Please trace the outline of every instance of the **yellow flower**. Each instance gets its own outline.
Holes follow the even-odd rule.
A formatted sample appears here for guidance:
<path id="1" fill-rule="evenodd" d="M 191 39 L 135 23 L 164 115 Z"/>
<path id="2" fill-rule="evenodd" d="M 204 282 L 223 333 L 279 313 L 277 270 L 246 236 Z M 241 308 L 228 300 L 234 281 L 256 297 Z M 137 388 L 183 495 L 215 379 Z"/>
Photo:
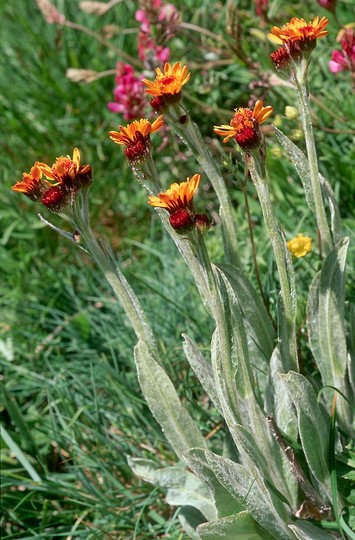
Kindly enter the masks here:
<path id="1" fill-rule="evenodd" d="M 308 23 L 302 18 L 292 18 L 291 21 L 282 26 L 281 28 L 274 26 L 268 36 L 274 42 L 282 45 L 288 42 L 301 41 L 313 41 L 328 34 L 324 29 L 327 25 L 329 21 L 326 17 L 319 18 L 318 16 Z"/>
<path id="2" fill-rule="evenodd" d="M 143 119 L 135 121 L 125 127 L 119 126 L 120 132 L 114 131 L 109 132 L 110 137 L 115 143 L 126 146 L 124 151 L 127 158 L 132 162 L 138 162 L 145 159 L 148 155 L 151 147 L 150 134 L 160 129 L 164 125 L 163 116 L 159 116 L 152 124 L 148 119 Z"/>
<path id="3" fill-rule="evenodd" d="M 305 236 L 300 232 L 296 237 L 287 242 L 287 248 L 295 257 L 299 258 L 304 256 L 312 250 L 312 240 L 309 236 Z"/>
<path id="4" fill-rule="evenodd" d="M 199 186 L 201 178 L 200 174 L 195 174 L 191 179 L 187 178 L 186 182 L 179 183 L 173 183 L 169 189 L 163 193 L 161 193 L 157 196 L 150 196 L 148 202 L 151 206 L 164 208 L 170 212 L 171 214 L 180 209 L 188 209 L 192 210 L 193 198 Z"/>
<path id="5" fill-rule="evenodd" d="M 253 111 L 248 108 L 239 108 L 235 109 L 235 113 L 229 125 L 214 126 L 214 132 L 224 137 L 223 141 L 224 143 L 228 142 L 231 138 L 235 138 L 236 142 L 244 149 L 247 150 L 259 144 L 261 136 L 259 129 L 259 125 L 265 121 L 273 112 L 273 108 L 271 106 L 263 107 L 263 100 L 258 100 L 255 105 Z"/>
<path id="6" fill-rule="evenodd" d="M 175 63 L 172 67 L 169 62 L 164 64 L 163 73 L 160 68 L 156 68 L 156 77 L 154 81 L 150 81 L 147 79 L 142 79 L 142 81 L 148 88 L 144 91 L 148 94 L 155 97 L 164 96 L 177 96 L 180 94 L 182 87 L 190 80 L 190 74 L 186 65 L 182 67 L 181 63 Z"/>

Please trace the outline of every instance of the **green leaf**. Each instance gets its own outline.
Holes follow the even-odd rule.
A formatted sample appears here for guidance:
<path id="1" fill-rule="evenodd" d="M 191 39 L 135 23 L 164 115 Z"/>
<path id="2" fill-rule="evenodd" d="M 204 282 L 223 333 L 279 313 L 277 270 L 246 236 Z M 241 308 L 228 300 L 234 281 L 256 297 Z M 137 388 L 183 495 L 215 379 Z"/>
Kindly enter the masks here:
<path id="1" fill-rule="evenodd" d="M 145 343 L 140 340 L 135 348 L 135 359 L 138 373 L 138 377 L 141 388 L 152 414 L 160 425 L 166 437 L 176 453 L 181 458 L 184 451 L 188 450 L 193 447 L 205 448 L 205 441 L 193 419 L 182 405 L 175 389 L 170 379 L 163 369 L 154 359 Z"/>
<path id="2" fill-rule="evenodd" d="M 242 507 L 239 501 L 238 501 L 231 495 L 230 491 L 223 487 L 217 478 L 215 473 L 209 465 L 206 456 L 206 451 L 202 449 L 197 448 L 190 450 L 184 454 L 184 459 L 188 465 L 197 476 L 206 483 L 214 499 L 219 518 L 225 517 L 236 513 Z"/>
<path id="3" fill-rule="evenodd" d="M 36 482 L 41 483 L 42 481 L 41 477 L 38 474 L 25 455 L 19 447 L 15 442 L 7 431 L 4 426 L 0 425 L 0 435 L 4 442 L 14 455 L 19 462 L 24 468 L 33 481 Z"/>
<path id="4" fill-rule="evenodd" d="M 312 386 L 304 376 L 295 372 L 290 372 L 286 375 L 280 375 L 284 380 L 291 399 L 296 409 L 298 426 L 299 433 L 304 453 L 309 467 L 312 473 L 319 482 L 323 484 L 328 495 L 330 494 L 329 479 L 328 457 L 329 437 L 329 428 L 324 416 L 324 412 L 320 407 L 315 393 Z"/>
<path id="5" fill-rule="evenodd" d="M 186 334 L 182 334 L 184 339 L 183 348 L 187 359 L 195 374 L 199 380 L 203 388 L 219 412 L 223 417 L 223 413 L 218 396 L 212 370 L 211 364 L 208 363 L 203 356 L 197 346 Z"/>
<path id="6" fill-rule="evenodd" d="M 309 340 L 310 346 L 322 378 L 323 385 L 334 386 L 346 395 L 351 403 L 354 399 L 354 391 L 350 389 L 346 382 L 348 367 L 348 356 L 345 329 L 344 313 L 345 297 L 344 289 L 345 285 L 345 268 L 349 239 L 345 238 L 333 248 L 325 260 L 322 269 L 315 277 L 311 286 L 307 306 L 307 317 Z M 352 416 L 351 409 L 341 397 L 337 404 L 338 415 L 343 427 L 348 430 L 352 422 Z M 329 402 L 333 393 L 328 397 Z"/>
<path id="7" fill-rule="evenodd" d="M 306 201 L 309 207 L 314 214 L 315 212 L 315 208 L 313 198 L 313 192 L 311 184 L 310 174 L 308 161 L 304 153 L 281 131 L 277 127 L 273 126 L 276 136 L 280 143 L 286 151 L 290 160 L 291 160 L 302 182 L 303 187 L 305 194 Z"/>
<path id="8" fill-rule="evenodd" d="M 221 270 L 228 281 L 234 293 L 239 305 L 242 314 L 247 336 L 249 346 L 249 350 L 253 351 L 252 355 L 255 363 L 257 363 L 259 359 L 263 362 L 268 362 L 274 347 L 275 332 L 268 313 L 261 299 L 250 282 L 239 269 L 227 264 L 218 264 L 217 268 Z"/>
<path id="9" fill-rule="evenodd" d="M 139 458 L 132 458 L 128 457 L 128 463 L 135 474 L 148 482 L 167 490 L 166 499 L 167 503 L 173 506 L 182 506 L 189 505 L 199 510 L 207 520 L 213 520 L 217 518 L 217 511 L 211 495 L 206 485 L 194 474 L 181 467 L 173 467 L 157 468 L 157 464 L 153 461 Z"/>
<path id="10" fill-rule="evenodd" d="M 264 529 L 258 525 L 253 518 L 248 512 L 244 511 L 236 515 L 228 517 L 212 522 L 203 524 L 198 526 L 197 529 L 199 535 L 202 540 L 217 540 L 217 538 L 221 540 L 275 540 L 275 536 L 271 535 Z"/>
<path id="11" fill-rule="evenodd" d="M 315 207 L 313 197 L 313 193 L 310 176 L 309 165 L 307 158 L 303 152 L 284 134 L 277 128 L 273 126 L 276 135 L 280 143 L 286 151 L 296 170 L 302 182 L 307 204 L 312 212 L 315 214 Z M 331 228 L 334 244 L 340 241 L 342 237 L 340 219 L 338 207 L 333 190 L 327 180 L 319 173 L 319 181 L 321 185 L 323 195 L 327 200 L 330 213 Z"/>
<path id="12" fill-rule="evenodd" d="M 320 528 L 305 520 L 299 520 L 294 523 L 289 525 L 289 527 L 295 535 L 299 540 L 334 540 L 334 536 L 328 533 Z"/>
<path id="13" fill-rule="evenodd" d="M 79 332 L 81 339 L 86 340 L 89 338 L 90 334 L 91 327 L 91 323 L 89 315 L 83 311 L 79 313 L 78 313 L 72 317 L 71 323 L 75 329 Z"/>
<path id="14" fill-rule="evenodd" d="M 203 515 L 196 509 L 190 506 L 185 506 L 180 509 L 178 516 L 180 523 L 183 528 L 186 535 L 193 540 L 201 540 L 200 535 L 196 531 L 197 526 L 206 521 Z"/>
<path id="15" fill-rule="evenodd" d="M 232 461 L 228 459 L 217 455 L 207 450 L 205 454 L 209 467 L 212 469 L 221 485 L 230 492 L 237 502 L 249 512 L 258 523 L 277 538 L 286 539 L 291 537 L 287 529 L 286 522 L 290 519 L 282 503 L 276 502 L 278 508 L 275 507 L 275 497 L 269 491 L 265 483 L 255 476 L 252 470 Z"/>
<path id="16" fill-rule="evenodd" d="M 281 362 L 279 345 L 277 345 L 270 359 L 269 372 L 269 379 L 265 394 L 265 409 L 268 414 L 272 414 L 279 429 L 283 433 L 296 442 L 298 436 L 296 410 L 288 393 L 284 381 L 280 376 L 283 371 L 282 362 Z M 283 454 L 279 461 L 279 470 L 285 482 L 285 487 L 288 491 L 286 496 L 290 504 L 293 508 L 297 508 L 298 496 L 298 484 L 291 470 L 289 461 Z"/>

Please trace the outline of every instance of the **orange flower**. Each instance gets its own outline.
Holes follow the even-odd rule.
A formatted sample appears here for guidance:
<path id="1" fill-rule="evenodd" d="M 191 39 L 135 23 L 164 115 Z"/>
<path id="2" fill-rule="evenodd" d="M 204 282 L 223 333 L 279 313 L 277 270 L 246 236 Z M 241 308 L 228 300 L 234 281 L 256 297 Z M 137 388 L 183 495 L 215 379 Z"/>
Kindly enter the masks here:
<path id="1" fill-rule="evenodd" d="M 156 77 L 154 81 L 150 81 L 147 79 L 142 79 L 142 82 L 147 86 L 146 93 L 156 98 L 163 97 L 167 103 L 181 100 L 180 99 L 180 95 L 182 88 L 190 79 L 190 74 L 186 65 L 182 67 L 181 63 L 175 63 L 172 67 L 169 62 L 164 65 L 164 71 L 162 72 L 160 68 L 156 68 Z"/>
<path id="2" fill-rule="evenodd" d="M 143 119 L 135 121 L 125 127 L 119 126 L 120 132 L 110 131 L 109 134 L 110 138 L 117 144 L 124 145 L 125 147 L 124 153 L 130 162 L 138 162 L 144 160 L 148 156 L 151 147 L 150 134 L 160 129 L 164 125 L 163 116 L 160 116 L 152 123 L 146 119 Z"/>
<path id="3" fill-rule="evenodd" d="M 16 192 L 22 193 L 29 197 L 30 199 L 35 201 L 39 199 L 43 193 L 45 189 L 43 183 L 41 182 L 42 178 L 42 172 L 37 163 L 31 168 L 30 173 L 23 173 L 23 180 L 16 183 L 11 189 Z"/>
<path id="4" fill-rule="evenodd" d="M 84 186 L 89 186 L 92 178 L 90 165 L 80 166 L 80 152 L 76 147 L 73 152 L 73 160 L 69 156 L 57 158 L 55 162 L 51 167 L 44 163 L 38 162 L 32 167 L 30 173 L 23 173 L 23 182 L 18 182 L 11 188 L 15 191 L 23 193 L 33 200 L 40 200 L 48 208 L 53 211 L 60 211 L 67 204 L 69 200 L 74 201 L 77 191 Z"/>
<path id="5" fill-rule="evenodd" d="M 200 183 L 201 178 L 200 174 L 195 174 L 191 179 L 187 178 L 186 182 L 179 183 L 173 183 L 167 191 L 156 196 L 150 196 L 148 203 L 149 204 L 155 207 L 159 207 L 167 209 L 171 214 L 180 209 L 192 209 L 193 199 Z"/>
<path id="6" fill-rule="evenodd" d="M 274 26 L 268 36 L 274 42 L 282 45 L 291 41 L 314 41 L 318 38 L 320 38 L 328 34 L 324 29 L 329 22 L 327 18 L 323 16 L 320 20 L 318 16 L 308 23 L 302 18 L 292 18 L 290 22 L 282 26 L 281 28 Z"/>
<path id="7" fill-rule="evenodd" d="M 80 152 L 78 148 L 74 148 L 72 160 L 68 155 L 56 158 L 55 162 L 51 167 L 44 163 L 36 162 L 41 171 L 48 179 L 53 181 L 55 185 L 59 185 L 64 186 L 69 189 L 76 189 L 91 183 L 91 169 L 90 165 L 80 166 Z"/>
<path id="8" fill-rule="evenodd" d="M 148 202 L 152 206 L 166 209 L 170 214 L 169 222 L 177 232 L 182 233 L 190 231 L 195 225 L 195 218 L 197 218 L 201 221 L 200 217 L 202 216 L 205 228 L 208 221 L 207 215 L 194 214 L 193 203 L 193 198 L 197 190 L 200 183 L 201 177 L 199 174 L 195 174 L 191 179 L 189 177 L 185 182 L 179 183 L 173 183 L 168 190 L 156 196 L 150 196 Z"/>
<path id="9" fill-rule="evenodd" d="M 271 106 L 263 107 L 263 100 L 258 100 L 255 105 L 253 111 L 248 108 L 239 108 L 235 109 L 235 113 L 229 125 L 214 126 L 214 132 L 224 137 L 223 142 L 225 143 L 234 137 L 237 143 L 245 150 L 249 150 L 260 144 L 261 136 L 259 126 L 262 123 L 272 114 L 273 110 Z"/>

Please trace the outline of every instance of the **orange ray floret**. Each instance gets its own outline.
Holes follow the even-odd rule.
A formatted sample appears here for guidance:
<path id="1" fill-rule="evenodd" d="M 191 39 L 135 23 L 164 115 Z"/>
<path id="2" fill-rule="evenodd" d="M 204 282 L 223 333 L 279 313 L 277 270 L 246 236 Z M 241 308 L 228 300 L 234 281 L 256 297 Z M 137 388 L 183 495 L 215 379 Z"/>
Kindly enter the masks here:
<path id="1" fill-rule="evenodd" d="M 150 134 L 160 129 L 164 124 L 162 114 L 152 123 L 146 119 L 142 119 L 134 121 L 130 124 L 125 127 L 119 126 L 120 131 L 110 131 L 109 134 L 110 138 L 116 143 L 122 145 L 129 146 L 133 143 L 137 142 L 137 134 L 140 139 L 142 135 L 144 138 L 148 138 Z"/>
<path id="2" fill-rule="evenodd" d="M 163 193 L 161 193 L 157 196 L 150 196 L 147 203 L 155 207 L 165 208 L 171 214 L 179 210 L 187 209 L 192 210 L 193 202 L 193 198 L 197 190 L 201 180 L 200 174 L 196 174 L 190 179 L 189 177 L 185 182 L 179 183 L 173 183 L 169 189 Z"/>
<path id="3" fill-rule="evenodd" d="M 80 166 L 80 152 L 78 148 L 74 148 L 72 159 L 69 155 L 58 157 L 51 167 L 44 163 L 37 162 L 36 164 L 47 178 L 52 181 L 52 185 L 62 185 L 68 188 L 78 188 L 85 184 L 87 185 L 91 183 L 91 167 L 88 165 Z"/>
<path id="4" fill-rule="evenodd" d="M 292 18 L 291 21 L 281 27 L 274 26 L 268 36 L 274 42 L 281 45 L 291 41 L 312 41 L 322 37 L 329 33 L 324 29 L 327 25 L 329 21 L 326 17 L 319 18 L 318 16 L 308 23 L 302 18 Z"/>
<path id="5" fill-rule="evenodd" d="M 29 173 L 23 173 L 23 177 L 22 181 L 17 182 L 11 189 L 16 192 L 22 193 L 26 195 L 33 200 L 37 200 L 42 194 L 45 189 L 41 181 L 43 175 L 41 169 L 36 163 L 31 169 Z"/>
<path id="6" fill-rule="evenodd" d="M 239 108 L 235 109 L 235 113 L 229 125 L 222 125 L 213 127 L 215 133 L 224 137 L 223 142 L 225 143 L 234 137 L 238 143 L 243 142 L 244 138 L 251 141 L 257 134 L 258 126 L 266 120 L 273 112 L 273 107 L 271 106 L 263 107 L 263 100 L 258 100 L 255 105 L 253 111 L 248 108 Z"/>
<path id="7" fill-rule="evenodd" d="M 156 77 L 154 81 L 150 81 L 147 79 L 142 79 L 142 83 L 147 86 L 145 92 L 150 95 L 157 97 L 167 95 L 175 95 L 180 93 L 182 88 L 190 79 L 190 74 L 186 65 L 182 67 L 181 63 L 175 63 L 172 67 L 170 63 L 165 63 L 163 71 L 159 68 L 156 69 Z"/>

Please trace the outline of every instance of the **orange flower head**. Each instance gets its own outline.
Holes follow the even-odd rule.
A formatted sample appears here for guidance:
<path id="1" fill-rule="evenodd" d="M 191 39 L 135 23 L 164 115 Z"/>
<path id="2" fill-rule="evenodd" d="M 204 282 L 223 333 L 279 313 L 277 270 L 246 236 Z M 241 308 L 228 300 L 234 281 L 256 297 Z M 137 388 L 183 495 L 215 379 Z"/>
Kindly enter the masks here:
<path id="1" fill-rule="evenodd" d="M 149 155 L 151 147 L 150 134 L 160 129 L 164 124 L 162 114 L 152 123 L 146 119 L 136 120 L 126 126 L 127 127 L 120 126 L 120 132 L 113 131 L 109 132 L 110 138 L 117 144 L 125 146 L 124 152 L 129 161 L 133 163 L 138 163 L 144 161 Z"/>
<path id="2" fill-rule="evenodd" d="M 290 22 L 284 25 L 280 28 L 275 26 L 269 35 L 269 39 L 282 46 L 271 54 L 271 58 L 277 70 L 281 70 L 288 67 L 291 60 L 298 62 L 304 57 L 308 57 L 316 45 L 316 40 L 328 34 L 324 29 L 329 22 L 326 17 L 315 17 L 314 20 L 307 23 L 304 19 L 292 18 Z"/>
<path id="3" fill-rule="evenodd" d="M 72 159 L 69 155 L 56 158 L 55 162 L 51 167 L 44 163 L 37 163 L 42 172 L 52 183 L 52 185 L 58 185 L 69 190 L 76 190 L 85 185 L 89 185 L 92 179 L 91 168 L 88 164 L 84 166 L 80 165 L 80 152 L 78 148 L 74 148 Z"/>
<path id="4" fill-rule="evenodd" d="M 166 209 L 170 214 L 170 223 L 175 230 L 183 233 L 191 230 L 194 226 L 194 221 L 193 198 L 197 190 L 201 180 L 200 174 L 196 174 L 190 179 L 189 177 L 185 182 L 179 183 L 173 183 L 168 190 L 156 196 L 150 196 L 148 202 L 152 206 Z"/>
<path id="5" fill-rule="evenodd" d="M 291 41 L 311 42 L 328 34 L 324 29 L 327 25 L 329 21 L 326 17 L 319 18 L 318 16 L 308 23 L 302 18 L 292 18 L 290 22 L 282 26 L 281 28 L 274 26 L 268 36 L 273 41 L 278 44 L 282 45 Z"/>
<path id="6" fill-rule="evenodd" d="M 263 107 L 263 100 L 258 100 L 255 105 L 253 111 L 248 108 L 239 108 L 235 109 L 235 113 L 229 125 L 214 126 L 214 132 L 224 137 L 223 142 L 226 143 L 233 137 L 244 151 L 252 150 L 251 149 L 260 145 L 261 139 L 261 134 L 258 126 L 265 121 L 273 112 L 273 108 L 271 106 Z"/>
<path id="7" fill-rule="evenodd" d="M 92 179 L 91 168 L 88 164 L 84 166 L 80 165 L 80 151 L 75 147 L 72 160 L 69 156 L 57 158 L 55 162 L 51 167 L 44 163 L 40 162 L 36 162 L 29 173 L 23 173 L 23 182 L 18 182 L 11 188 L 15 191 L 23 193 L 33 200 L 36 201 L 40 200 L 49 209 L 56 212 L 60 211 L 71 199 L 73 203 L 77 192 L 80 188 L 90 185 Z"/>
<path id="8" fill-rule="evenodd" d="M 23 173 L 23 180 L 16 183 L 11 189 L 16 192 L 22 193 L 31 199 L 31 200 L 36 201 L 40 199 L 45 189 L 45 188 L 41 180 L 43 175 L 41 170 L 36 163 L 31 169 L 29 173 Z"/>
<path id="9" fill-rule="evenodd" d="M 182 67 L 181 63 L 175 63 L 172 67 L 170 63 L 165 63 L 163 71 L 159 68 L 156 69 L 156 77 L 154 81 L 150 81 L 147 79 L 142 79 L 142 83 L 147 86 L 145 92 L 153 97 L 152 101 L 152 105 L 159 101 L 160 111 L 167 104 L 180 101 L 182 87 L 190 80 L 190 74 L 186 65 Z M 157 98 L 163 98 L 158 101 Z"/>

